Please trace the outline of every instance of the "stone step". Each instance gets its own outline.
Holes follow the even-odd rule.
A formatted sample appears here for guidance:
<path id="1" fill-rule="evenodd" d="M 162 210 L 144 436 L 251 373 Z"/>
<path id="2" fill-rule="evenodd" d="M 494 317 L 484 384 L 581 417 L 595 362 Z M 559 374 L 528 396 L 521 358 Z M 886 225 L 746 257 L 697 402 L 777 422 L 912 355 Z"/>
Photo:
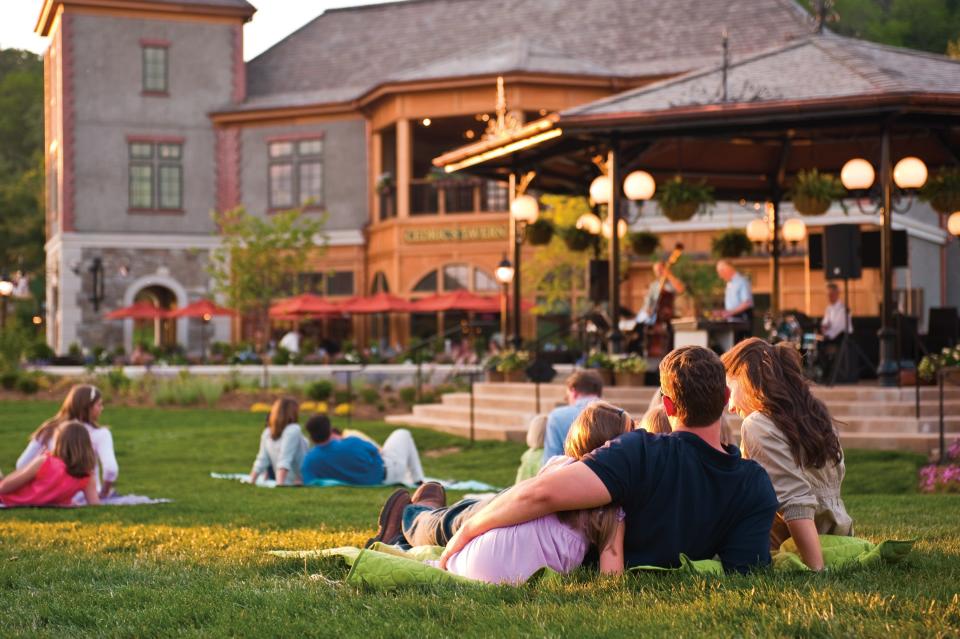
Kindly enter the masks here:
<path id="1" fill-rule="evenodd" d="M 888 402 L 852 401 L 839 401 L 831 399 L 826 402 L 831 414 L 840 414 L 850 416 L 867 416 L 874 415 L 897 416 L 916 418 L 916 407 L 913 401 Z M 921 418 L 936 418 L 940 415 L 938 402 L 926 401 L 921 403 L 920 408 Z M 944 416 L 960 415 L 960 400 L 951 400 L 944 404 Z"/>
<path id="2" fill-rule="evenodd" d="M 494 406 L 501 409 L 509 409 L 533 413 L 537 413 L 536 398 L 532 397 L 525 398 L 517 397 L 479 396 L 475 395 L 474 400 L 475 408 L 483 406 L 487 407 Z M 443 405 L 462 407 L 465 411 L 469 409 L 470 401 L 470 393 L 447 393 L 440 398 Z M 649 405 L 649 399 L 638 401 L 631 399 L 617 402 L 617 405 L 639 418 Z M 541 398 L 540 405 L 540 413 L 547 413 L 554 408 L 565 404 L 562 400 L 549 401 L 545 398 Z"/>
<path id="3" fill-rule="evenodd" d="M 469 423 L 453 422 L 445 419 L 411 415 L 391 415 L 384 418 L 388 423 L 405 426 L 420 427 L 469 438 L 470 432 Z M 524 442 L 526 437 L 526 429 L 517 429 L 505 428 L 499 425 L 476 422 L 474 428 L 474 435 L 476 439 L 481 440 Z"/>
<path id="4" fill-rule="evenodd" d="M 474 422 L 494 425 L 525 431 L 529 422 L 536 415 L 531 411 L 523 411 L 504 409 L 481 408 L 476 407 L 474 411 Z M 441 419 L 469 427 L 469 411 L 468 407 L 452 406 L 441 404 L 430 404 L 413 406 L 413 415 L 417 417 L 424 417 L 432 419 Z"/>

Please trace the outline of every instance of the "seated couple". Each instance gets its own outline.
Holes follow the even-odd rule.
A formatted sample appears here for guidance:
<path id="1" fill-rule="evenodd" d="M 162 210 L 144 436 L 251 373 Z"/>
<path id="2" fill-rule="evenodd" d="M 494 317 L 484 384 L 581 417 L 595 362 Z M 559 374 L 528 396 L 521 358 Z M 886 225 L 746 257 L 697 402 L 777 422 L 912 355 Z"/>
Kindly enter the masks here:
<path id="1" fill-rule="evenodd" d="M 686 346 L 667 355 L 660 364 L 664 411 L 674 432 L 664 436 L 634 429 L 631 418 L 621 409 L 600 400 L 588 404 L 576 419 L 565 441 L 565 457 L 553 458 L 536 476 L 488 500 L 466 499 L 447 507 L 442 487 L 426 483 L 411 498 L 404 489 L 392 494 L 380 514 L 378 534 L 370 542 L 445 545 L 439 566 L 465 576 L 495 583 L 521 583 L 543 566 L 565 573 L 580 565 L 592 544 L 600 551 L 600 570 L 615 573 L 632 566 L 677 566 L 681 552 L 694 560 L 719 558 L 726 570 L 743 572 L 770 563 L 769 534 L 779 504 L 767 473 L 755 462 L 742 459 L 736 447 L 721 445 L 721 418 L 728 399 L 724 366 L 711 350 Z"/>
<path id="2" fill-rule="evenodd" d="M 360 433 L 346 437 L 332 426 L 327 415 L 316 415 L 307 422 L 306 427 L 314 444 L 312 449 L 303 434 L 299 422 L 299 405 L 294 398 L 282 398 L 275 401 L 268 416 L 266 427 L 262 433 L 259 450 L 250 475 L 250 481 L 254 482 L 261 477 L 275 478 L 277 485 L 292 486 L 325 479 L 358 485 L 402 484 L 421 484 L 424 477 L 417 448 L 409 431 L 403 429 L 395 430 L 380 447 Z"/>

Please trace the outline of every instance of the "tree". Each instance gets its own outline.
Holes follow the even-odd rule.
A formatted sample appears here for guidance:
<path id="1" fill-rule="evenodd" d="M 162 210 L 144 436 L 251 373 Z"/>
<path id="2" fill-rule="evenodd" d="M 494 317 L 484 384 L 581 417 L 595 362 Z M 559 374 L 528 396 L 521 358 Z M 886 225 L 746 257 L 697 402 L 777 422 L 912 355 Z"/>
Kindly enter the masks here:
<path id="1" fill-rule="evenodd" d="M 320 254 L 325 250 L 327 239 L 323 232 L 327 216 L 306 215 L 295 209 L 264 218 L 251 215 L 242 207 L 212 214 L 220 230 L 222 245 L 211 254 L 210 269 L 215 291 L 224 295 L 227 305 L 242 314 L 252 316 L 260 329 L 264 329 L 269 323 L 268 313 L 271 300 L 304 269 L 310 257 Z"/>
<path id="2" fill-rule="evenodd" d="M 544 301 L 534 309 L 534 314 L 544 314 L 569 309 L 571 313 L 576 313 L 577 291 L 583 291 L 586 276 L 587 258 L 585 253 L 570 251 L 556 232 L 550 243 L 544 246 L 539 246 L 527 263 L 521 265 L 524 289 L 535 291 Z M 551 221 L 557 228 L 573 227 L 580 215 L 591 211 L 585 198 L 555 195 L 543 195 L 540 199 L 544 207 L 542 215 Z"/>

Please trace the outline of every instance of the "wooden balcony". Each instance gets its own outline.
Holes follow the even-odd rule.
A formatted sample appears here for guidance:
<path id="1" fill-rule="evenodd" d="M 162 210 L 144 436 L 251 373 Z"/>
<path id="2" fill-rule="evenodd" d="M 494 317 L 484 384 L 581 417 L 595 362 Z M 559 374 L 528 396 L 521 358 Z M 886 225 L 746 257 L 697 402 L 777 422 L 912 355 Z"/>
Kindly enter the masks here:
<path id="1" fill-rule="evenodd" d="M 409 196 L 409 216 L 430 216 L 450 214 L 462 214 L 490 212 L 506 212 L 508 208 L 508 191 L 505 183 L 490 180 L 470 179 L 441 180 L 419 179 L 411 180 Z M 398 209 L 396 191 L 386 191 L 379 194 L 380 221 L 383 221 L 402 214 Z"/>

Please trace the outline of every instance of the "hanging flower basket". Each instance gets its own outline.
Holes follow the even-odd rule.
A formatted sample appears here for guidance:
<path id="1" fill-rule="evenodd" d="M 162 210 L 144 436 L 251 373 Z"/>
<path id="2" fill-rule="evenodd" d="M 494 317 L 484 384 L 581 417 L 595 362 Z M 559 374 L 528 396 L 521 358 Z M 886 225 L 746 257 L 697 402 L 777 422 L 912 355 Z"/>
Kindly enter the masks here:
<path id="1" fill-rule="evenodd" d="M 693 217 L 701 208 L 706 207 L 714 202 L 713 189 L 704 182 L 695 183 L 684 181 L 681 177 L 677 176 L 662 185 L 657 191 L 656 198 L 664 216 L 673 221 L 686 221 Z"/>
<path id="2" fill-rule="evenodd" d="M 692 218 L 700 207 L 700 203 L 694 202 L 685 202 L 669 206 L 660 205 L 663 215 L 672 221 L 686 221 Z"/>
<path id="3" fill-rule="evenodd" d="M 554 234 L 554 226 L 547 220 L 538 220 L 526 226 L 526 239 L 532 245 L 546 245 L 551 241 Z"/>
<path id="4" fill-rule="evenodd" d="M 960 169 L 952 168 L 947 168 L 930 177 L 920 192 L 920 199 L 929 202 L 932 208 L 941 214 L 948 215 L 960 209 Z"/>
<path id="5" fill-rule="evenodd" d="M 656 234 L 644 231 L 629 233 L 628 238 L 633 253 L 639 256 L 648 256 L 654 253 L 660 245 L 660 238 Z"/>
<path id="6" fill-rule="evenodd" d="M 795 196 L 792 201 L 794 206 L 798 213 L 809 216 L 821 215 L 827 212 L 831 204 L 831 200 L 807 196 Z"/>
<path id="7" fill-rule="evenodd" d="M 840 180 L 831 174 L 820 173 L 816 168 L 808 171 L 801 170 L 797 173 L 794 183 L 790 191 L 789 196 L 797 212 L 809 216 L 822 215 L 828 211 L 833 201 L 840 201 L 842 206 L 846 191 Z"/>
<path id="8" fill-rule="evenodd" d="M 727 259 L 740 257 L 750 252 L 752 248 L 752 243 L 745 232 L 739 229 L 729 229 L 713 237 L 711 244 L 712 253 L 718 257 Z"/>
<path id="9" fill-rule="evenodd" d="M 595 237 L 585 230 L 572 227 L 563 230 L 562 237 L 568 249 L 572 251 L 579 252 L 583 251 L 591 247 L 595 241 Z"/>

